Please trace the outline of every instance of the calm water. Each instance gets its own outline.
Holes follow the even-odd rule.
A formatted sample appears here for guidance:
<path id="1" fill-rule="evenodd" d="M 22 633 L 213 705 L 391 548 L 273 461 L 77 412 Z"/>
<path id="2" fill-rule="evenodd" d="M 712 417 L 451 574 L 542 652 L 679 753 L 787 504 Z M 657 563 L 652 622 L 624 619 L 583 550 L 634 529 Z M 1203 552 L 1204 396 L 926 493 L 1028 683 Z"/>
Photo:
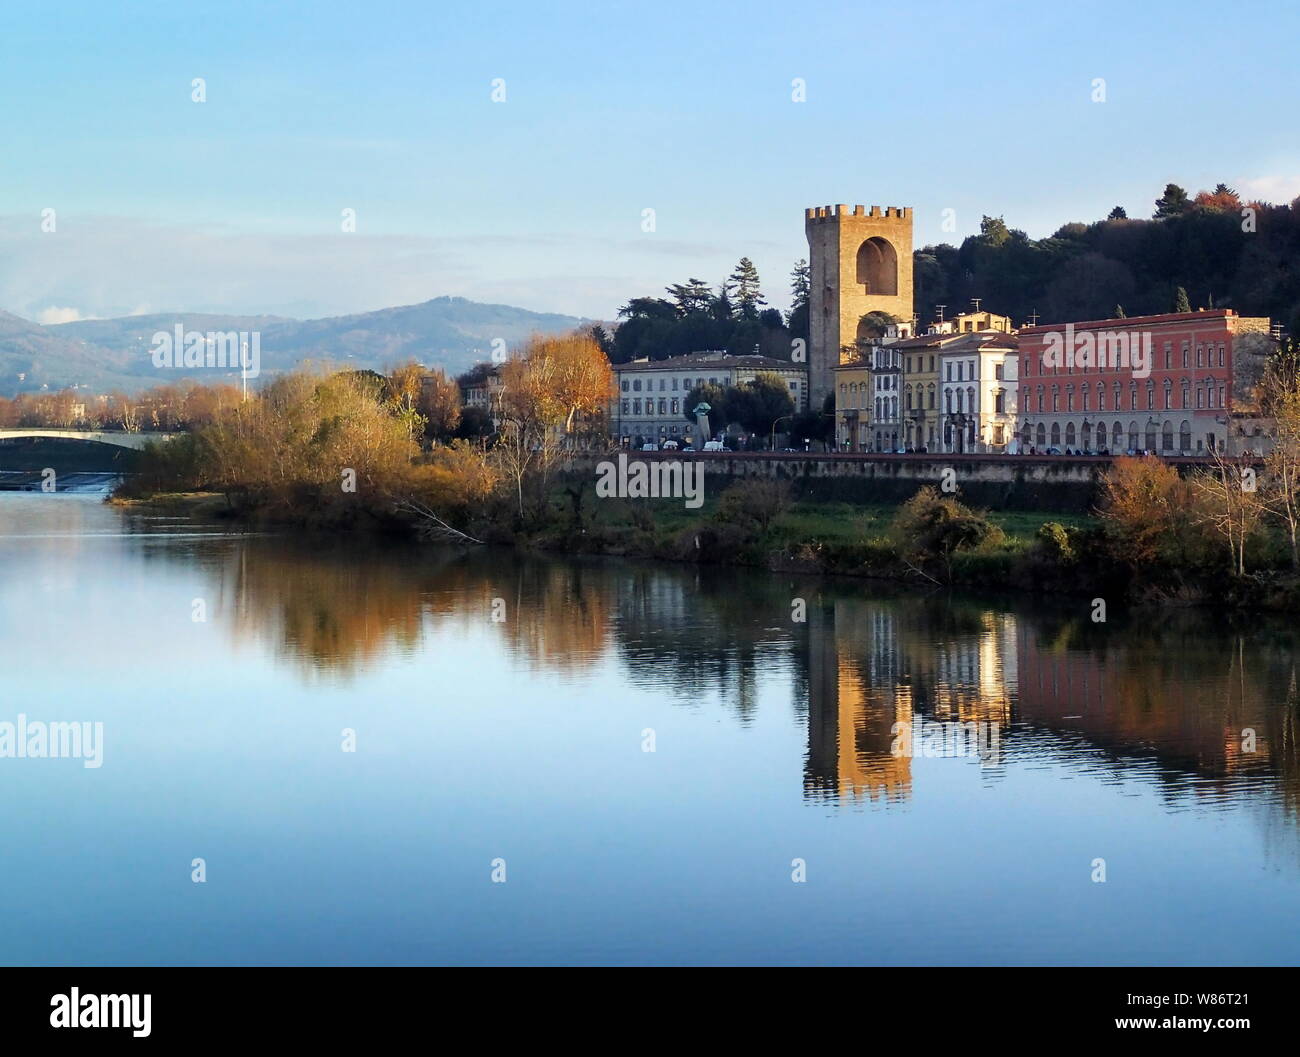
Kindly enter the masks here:
<path id="1" fill-rule="evenodd" d="M 88 495 L 0 494 L 0 720 L 103 722 L 102 767 L 71 759 L 1 759 L 0 961 L 11 964 L 702 963 L 1295 963 L 1300 960 L 1300 781 L 1295 623 L 1182 613 L 1092 625 L 1086 602 L 1056 610 L 740 572 L 403 548 L 361 554 L 263 536 L 235 536 L 114 511 Z M 916 755 L 892 752 L 900 722 L 917 736 Z M 206 883 L 190 880 L 195 857 L 206 860 Z M 491 883 L 496 858 L 505 859 L 506 884 Z M 344 729 L 355 731 L 356 752 L 343 752 Z"/>

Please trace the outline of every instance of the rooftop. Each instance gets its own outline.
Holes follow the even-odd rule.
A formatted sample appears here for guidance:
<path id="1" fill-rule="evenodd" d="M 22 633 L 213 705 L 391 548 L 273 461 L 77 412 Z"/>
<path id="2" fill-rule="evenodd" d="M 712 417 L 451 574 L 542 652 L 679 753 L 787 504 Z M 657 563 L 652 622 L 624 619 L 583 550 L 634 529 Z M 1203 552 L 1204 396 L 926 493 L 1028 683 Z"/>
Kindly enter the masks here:
<path id="1" fill-rule="evenodd" d="M 1016 349 L 1018 335 L 996 330 L 982 330 L 966 332 L 927 334 L 896 341 L 881 347 L 885 349 L 907 351 L 916 349 L 939 348 L 943 351 L 973 351 L 985 348 L 992 350 L 999 348 Z"/>
<path id="2" fill-rule="evenodd" d="M 1142 316 L 1083 321 L 1064 321 L 1056 323 L 1022 327 L 1018 333 L 1025 335 L 1037 335 L 1049 332 L 1058 332 L 1068 325 L 1076 331 L 1086 329 L 1112 329 L 1121 330 L 1130 327 L 1224 320 L 1230 317 L 1240 318 L 1232 309 L 1204 309 L 1197 311 L 1182 313 L 1167 313 Z"/>
<path id="3" fill-rule="evenodd" d="M 806 364 L 758 355 L 730 355 L 718 352 L 695 353 L 658 360 L 637 360 L 625 363 L 611 365 L 614 372 L 674 370 L 693 370 L 703 367 L 743 368 L 773 370 L 806 370 Z"/>

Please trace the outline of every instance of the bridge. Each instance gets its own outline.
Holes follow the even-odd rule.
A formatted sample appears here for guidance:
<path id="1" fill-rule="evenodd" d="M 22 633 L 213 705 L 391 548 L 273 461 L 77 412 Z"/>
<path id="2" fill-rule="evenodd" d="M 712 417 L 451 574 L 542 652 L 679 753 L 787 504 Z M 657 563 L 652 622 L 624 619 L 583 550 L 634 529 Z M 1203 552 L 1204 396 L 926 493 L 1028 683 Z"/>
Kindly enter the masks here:
<path id="1" fill-rule="evenodd" d="M 179 435 L 178 433 L 161 432 L 143 432 L 68 430 L 17 427 L 0 429 L 0 440 L 21 439 L 67 439 L 111 445 L 136 450 L 142 450 L 149 441 L 168 441 Z"/>

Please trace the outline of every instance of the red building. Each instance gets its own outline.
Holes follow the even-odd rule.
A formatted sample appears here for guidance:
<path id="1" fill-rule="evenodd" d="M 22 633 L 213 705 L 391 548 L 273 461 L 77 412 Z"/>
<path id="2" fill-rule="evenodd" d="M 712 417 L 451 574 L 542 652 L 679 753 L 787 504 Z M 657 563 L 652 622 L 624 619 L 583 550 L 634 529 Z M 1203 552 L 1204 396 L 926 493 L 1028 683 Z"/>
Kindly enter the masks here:
<path id="1" fill-rule="evenodd" d="M 1242 450 L 1250 445 L 1239 438 L 1251 436 L 1241 424 L 1253 409 L 1254 385 L 1268 346 L 1269 319 L 1240 317 L 1230 310 L 1199 311 L 1022 328 L 1019 332 L 1020 370 L 1019 431 L 1023 451 L 1126 452 L 1143 450 L 1166 455 L 1198 455 L 1210 450 Z"/>

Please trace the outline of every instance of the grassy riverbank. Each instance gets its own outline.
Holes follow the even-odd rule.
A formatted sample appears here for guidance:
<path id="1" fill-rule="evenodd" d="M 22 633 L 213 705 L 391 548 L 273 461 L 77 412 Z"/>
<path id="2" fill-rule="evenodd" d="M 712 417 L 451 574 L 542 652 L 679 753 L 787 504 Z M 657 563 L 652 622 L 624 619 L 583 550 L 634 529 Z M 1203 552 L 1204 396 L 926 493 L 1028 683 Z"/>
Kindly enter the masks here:
<path id="1" fill-rule="evenodd" d="M 542 526 L 500 540 L 554 552 L 620 555 L 796 572 L 860 576 L 919 583 L 1032 589 L 1044 558 L 1043 525 L 1055 526 L 1049 532 L 1084 539 L 1102 532 L 1095 516 L 1023 512 L 979 512 L 968 510 L 958 500 L 926 489 L 905 504 L 859 504 L 790 498 L 789 493 L 767 483 L 739 482 L 692 510 L 679 499 L 595 499 L 581 483 L 570 481 L 555 489 Z M 1081 590 L 1073 574 L 1058 568 L 1053 589 Z M 576 489 L 583 488 L 583 500 L 575 501 Z"/>
<path id="2" fill-rule="evenodd" d="M 590 480 L 559 479 L 553 484 L 544 508 L 525 523 L 511 517 L 509 504 L 489 503 L 462 525 L 471 535 L 492 545 L 564 554 L 633 557 L 785 572 L 873 578 L 907 584 L 1075 596 L 1086 606 L 1099 597 L 1111 604 L 1212 604 L 1286 610 L 1300 609 L 1300 580 L 1278 569 L 1237 578 L 1224 568 L 1223 554 L 1199 537 L 1180 540 L 1175 553 L 1136 554 L 1114 523 L 1093 513 L 971 511 L 955 498 L 924 490 L 904 505 L 857 504 L 796 499 L 749 484 L 712 494 L 699 509 L 688 509 L 681 499 L 596 499 Z M 131 509 L 192 517 L 197 521 L 249 520 L 217 492 L 175 492 L 111 501 Z M 423 525 L 412 517 L 355 521 L 346 531 L 335 525 L 323 531 L 337 537 L 363 526 L 418 535 Z"/>

